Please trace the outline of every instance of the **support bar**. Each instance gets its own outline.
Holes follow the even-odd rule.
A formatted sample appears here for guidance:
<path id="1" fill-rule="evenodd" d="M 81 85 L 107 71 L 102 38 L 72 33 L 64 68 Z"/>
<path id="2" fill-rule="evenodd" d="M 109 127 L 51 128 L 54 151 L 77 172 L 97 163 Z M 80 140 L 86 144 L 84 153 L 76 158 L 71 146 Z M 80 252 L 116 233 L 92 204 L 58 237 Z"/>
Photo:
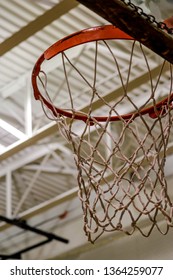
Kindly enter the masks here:
<path id="1" fill-rule="evenodd" d="M 5 222 L 16 226 L 25 230 L 27 230 L 40 235 L 47 237 L 48 239 L 55 240 L 65 243 L 67 243 L 70 241 L 66 239 L 56 235 L 52 233 L 46 232 L 40 229 L 36 228 L 33 227 L 28 225 L 25 221 L 18 219 L 10 219 L 0 215 L 0 220 Z"/>
<path id="2" fill-rule="evenodd" d="M 25 253 L 31 250 L 46 244 L 47 243 L 52 241 L 52 239 L 47 239 L 47 240 L 40 242 L 34 245 L 28 247 L 17 252 L 13 253 L 9 255 L 5 254 L 0 254 L 0 258 L 3 260 L 10 259 L 21 259 L 21 255 L 24 253 Z"/>

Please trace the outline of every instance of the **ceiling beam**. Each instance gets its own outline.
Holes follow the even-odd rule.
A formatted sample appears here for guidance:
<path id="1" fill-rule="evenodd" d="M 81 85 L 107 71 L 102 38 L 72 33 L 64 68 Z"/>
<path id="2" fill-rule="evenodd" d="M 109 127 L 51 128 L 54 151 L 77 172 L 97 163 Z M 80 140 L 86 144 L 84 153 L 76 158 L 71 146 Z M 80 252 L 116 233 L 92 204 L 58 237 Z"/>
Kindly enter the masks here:
<path id="1" fill-rule="evenodd" d="M 21 139 L 26 139 L 26 134 L 25 134 L 21 131 L 16 128 L 2 119 L 0 117 L 0 127 L 2 128 L 9 133 L 15 136 L 16 138 Z"/>
<path id="2" fill-rule="evenodd" d="M 44 14 L 38 17 L 27 25 L 23 27 L 17 32 L 0 44 L 0 56 L 4 55 L 5 53 L 9 51 L 16 46 L 27 39 L 34 34 L 42 29 L 49 24 L 50 24 L 55 20 L 59 18 L 63 15 L 67 13 L 72 9 L 74 8 L 79 4 L 74 0 L 63 0 L 52 8 L 44 13 Z"/>
<path id="3" fill-rule="evenodd" d="M 25 140 L 20 140 L 9 146 L 6 149 L 1 155 L 0 153 L 0 159 L 1 161 L 8 158 L 9 157 L 19 152 L 25 148 L 26 148 L 34 144 L 38 141 L 48 136 L 53 134 L 54 133 L 58 130 L 57 124 L 53 122 L 49 123 L 51 124 L 45 126 L 41 129 L 38 130 L 34 135 L 30 137 Z"/>
<path id="4" fill-rule="evenodd" d="M 72 168 L 65 168 L 61 166 L 59 167 L 55 167 L 51 165 L 45 165 L 45 166 L 38 164 L 30 164 L 23 167 L 24 170 L 26 170 L 36 171 L 41 170 L 43 172 L 53 173 L 57 174 L 60 173 L 58 174 L 74 175 L 72 176 L 76 175 L 77 177 L 77 170 Z"/>
<path id="5" fill-rule="evenodd" d="M 64 146 L 59 143 L 51 143 L 44 145 L 45 144 L 39 145 L 39 147 L 40 148 L 36 147 L 32 150 L 32 154 L 31 152 L 26 153 L 26 155 L 24 158 L 23 155 L 19 156 L 17 160 L 15 160 L 10 163 L 8 161 L 8 169 L 6 165 L 0 168 L 0 178 L 6 175 L 7 174 L 7 170 L 11 172 L 12 172 L 17 169 L 21 168 L 26 165 L 46 155 L 46 154 L 51 152 L 51 153 L 56 150 L 62 151 L 62 152 L 67 154 L 65 155 L 70 155 L 71 151 L 66 149 L 60 148 Z"/>

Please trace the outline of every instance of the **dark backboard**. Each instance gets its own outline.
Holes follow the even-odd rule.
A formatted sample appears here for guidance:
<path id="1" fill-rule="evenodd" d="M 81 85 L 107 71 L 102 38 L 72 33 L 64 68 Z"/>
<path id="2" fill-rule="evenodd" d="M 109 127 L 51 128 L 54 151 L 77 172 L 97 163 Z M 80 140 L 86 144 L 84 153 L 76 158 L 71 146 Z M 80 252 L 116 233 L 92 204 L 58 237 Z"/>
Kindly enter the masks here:
<path id="1" fill-rule="evenodd" d="M 148 15 L 142 11 L 142 9 L 134 5 L 131 1 L 119 0 L 77 0 L 79 2 L 87 7 L 99 15 L 131 36 L 165 59 L 172 63 L 173 63 L 173 35 L 169 34 L 169 29 L 163 30 L 164 25 L 157 23 L 154 17 Z"/>

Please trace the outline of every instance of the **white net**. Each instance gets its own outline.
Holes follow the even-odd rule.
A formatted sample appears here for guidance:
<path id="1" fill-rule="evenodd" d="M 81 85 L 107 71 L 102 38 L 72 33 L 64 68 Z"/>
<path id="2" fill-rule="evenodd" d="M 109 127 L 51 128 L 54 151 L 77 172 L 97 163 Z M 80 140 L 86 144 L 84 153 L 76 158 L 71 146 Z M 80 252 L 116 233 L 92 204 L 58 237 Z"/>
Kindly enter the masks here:
<path id="1" fill-rule="evenodd" d="M 47 116 L 55 120 L 61 132 L 73 149 L 74 157 L 78 171 L 79 198 L 81 200 L 84 218 L 84 229 L 89 241 L 93 242 L 105 232 L 120 231 L 131 234 L 137 229 L 145 236 L 149 236 L 155 226 L 163 235 L 168 232 L 169 227 L 173 226 L 173 209 L 170 190 L 165 179 L 164 170 L 172 122 L 172 69 L 171 65 L 163 61 L 141 45 L 133 40 L 124 44 L 120 42 L 101 40 L 78 48 L 72 53 L 61 52 L 62 63 L 51 77 L 56 74 L 58 88 L 53 93 L 53 86 L 49 84 L 48 74 L 40 71 L 39 80 L 40 99 Z M 67 119 L 64 113 L 60 113 L 56 107 L 61 108 L 67 113 L 71 113 L 71 118 Z M 72 55 L 83 52 L 81 57 Z M 45 107 L 45 99 L 50 105 Z M 167 83 L 162 79 L 166 75 Z M 139 91 L 144 94 L 139 97 Z"/>

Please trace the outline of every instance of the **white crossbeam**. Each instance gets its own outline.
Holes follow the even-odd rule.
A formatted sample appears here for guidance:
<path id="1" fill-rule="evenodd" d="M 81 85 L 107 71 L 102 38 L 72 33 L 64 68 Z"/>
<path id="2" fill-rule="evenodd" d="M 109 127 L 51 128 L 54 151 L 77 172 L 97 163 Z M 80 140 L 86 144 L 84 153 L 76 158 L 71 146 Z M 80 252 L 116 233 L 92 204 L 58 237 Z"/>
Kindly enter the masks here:
<path id="1" fill-rule="evenodd" d="M 22 132 L 13 126 L 8 123 L 2 119 L 0 117 L 0 127 L 7 131 L 11 134 L 15 136 L 16 138 L 21 139 L 26 139 L 26 135 Z"/>

